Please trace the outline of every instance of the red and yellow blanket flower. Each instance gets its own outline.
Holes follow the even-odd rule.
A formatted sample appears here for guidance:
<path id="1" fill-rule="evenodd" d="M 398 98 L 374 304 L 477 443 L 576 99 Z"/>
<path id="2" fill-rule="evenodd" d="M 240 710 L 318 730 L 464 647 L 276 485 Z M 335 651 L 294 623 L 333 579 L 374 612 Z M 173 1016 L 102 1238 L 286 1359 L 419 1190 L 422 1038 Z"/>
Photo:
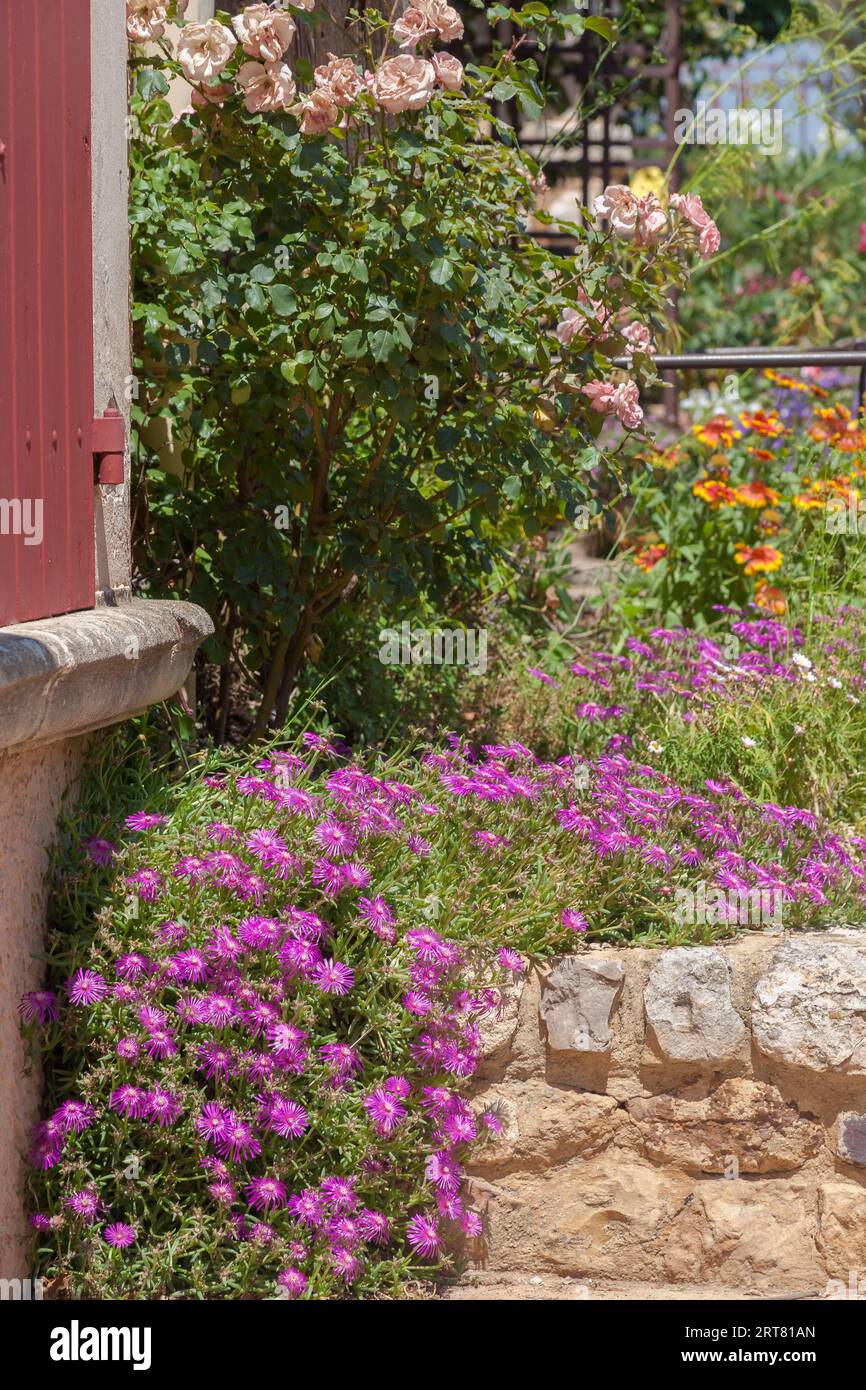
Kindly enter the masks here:
<path id="1" fill-rule="evenodd" d="M 730 418 L 724 415 L 716 415 L 703 424 L 693 426 L 693 433 L 700 442 L 717 449 L 721 445 L 727 448 L 731 446 L 734 440 L 741 437 L 741 431 L 737 430 Z"/>
<path id="2" fill-rule="evenodd" d="M 747 577 L 759 573 L 776 571 L 781 567 L 783 560 L 783 553 L 771 546 L 761 545 L 753 547 L 739 541 L 735 546 L 735 562 L 745 566 L 744 572 Z"/>
<path id="3" fill-rule="evenodd" d="M 735 488 L 737 500 L 751 508 L 760 509 L 775 506 L 780 500 L 781 494 L 760 480 L 754 480 L 748 483 L 739 485 Z"/>
<path id="4" fill-rule="evenodd" d="M 632 557 L 633 563 L 646 572 L 650 571 L 667 553 L 667 544 L 659 543 L 640 550 Z"/>
<path id="5" fill-rule="evenodd" d="M 736 505 L 738 499 L 735 490 L 726 483 L 717 479 L 704 478 L 693 484 L 692 493 L 706 502 L 712 507 Z"/>
<path id="6" fill-rule="evenodd" d="M 787 431 L 775 410 L 767 412 L 759 410 L 753 413 L 741 413 L 739 419 L 745 430 L 757 433 L 770 438 L 776 438 Z"/>
<path id="7" fill-rule="evenodd" d="M 787 611 L 787 603 L 784 593 L 778 588 L 769 584 L 766 580 L 759 580 L 756 584 L 754 599 L 757 606 L 764 611 L 775 616 L 781 616 Z"/>

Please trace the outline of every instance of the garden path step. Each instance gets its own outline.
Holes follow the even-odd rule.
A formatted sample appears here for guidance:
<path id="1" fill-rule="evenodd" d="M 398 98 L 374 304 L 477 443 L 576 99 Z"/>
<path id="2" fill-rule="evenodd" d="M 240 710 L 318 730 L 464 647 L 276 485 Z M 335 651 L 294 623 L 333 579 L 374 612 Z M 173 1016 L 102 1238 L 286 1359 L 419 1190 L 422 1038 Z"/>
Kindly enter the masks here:
<path id="1" fill-rule="evenodd" d="M 766 1301 L 766 1296 L 732 1289 L 729 1285 L 701 1284 L 657 1284 L 631 1281 L 563 1278 L 548 1274 L 536 1275 L 472 1272 L 455 1283 L 441 1288 L 440 1297 L 446 1301 L 684 1301 Z M 786 1296 L 797 1301 L 824 1301 L 825 1295 L 817 1290 L 804 1290 Z"/>

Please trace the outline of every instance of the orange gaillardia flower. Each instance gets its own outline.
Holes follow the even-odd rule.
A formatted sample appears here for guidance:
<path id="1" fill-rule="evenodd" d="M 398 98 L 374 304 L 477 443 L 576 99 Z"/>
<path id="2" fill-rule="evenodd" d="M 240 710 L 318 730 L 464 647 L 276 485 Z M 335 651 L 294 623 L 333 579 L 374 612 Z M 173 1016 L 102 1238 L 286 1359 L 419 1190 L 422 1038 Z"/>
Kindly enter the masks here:
<path id="1" fill-rule="evenodd" d="M 770 546 L 763 545 L 752 547 L 742 542 L 738 542 L 735 546 L 735 562 L 745 566 L 744 572 L 747 577 L 757 573 L 776 571 L 781 567 L 783 560 L 783 553 Z"/>
<path id="2" fill-rule="evenodd" d="M 741 432 L 735 429 L 733 422 L 726 415 L 718 415 L 701 425 L 693 426 L 693 432 L 699 441 L 712 447 L 730 447 L 735 439 L 741 437 Z"/>
<path id="3" fill-rule="evenodd" d="M 637 552 L 632 558 L 635 565 L 648 572 L 667 554 L 667 544 L 659 543 L 645 548 Z"/>
<path id="4" fill-rule="evenodd" d="M 752 482 L 740 485 L 735 488 L 737 499 L 748 507 L 757 509 L 775 506 L 779 502 L 781 495 L 766 484 L 758 480 L 753 480 Z"/>
<path id="5" fill-rule="evenodd" d="M 780 617 L 786 612 L 787 606 L 785 595 L 779 588 L 772 586 L 765 580 L 759 580 L 756 584 L 754 599 L 756 605 L 764 611 Z"/>
<path id="6" fill-rule="evenodd" d="M 813 388 L 809 385 L 793 378 L 781 375 L 770 368 L 766 368 L 763 373 L 765 377 L 781 387 L 788 389 L 812 393 Z"/>
<path id="7" fill-rule="evenodd" d="M 771 462 L 776 456 L 770 451 L 762 448 L 750 447 L 747 452 L 760 462 Z"/>
<path id="8" fill-rule="evenodd" d="M 693 494 L 710 504 L 714 508 L 725 505 L 735 505 L 737 501 L 736 492 L 723 481 L 707 478 L 703 478 L 694 484 L 692 490 Z"/>
<path id="9" fill-rule="evenodd" d="M 760 410 L 752 414 L 741 413 L 739 417 L 740 422 L 747 431 L 751 431 L 774 439 L 785 432 L 785 427 L 774 410 L 768 413 Z"/>

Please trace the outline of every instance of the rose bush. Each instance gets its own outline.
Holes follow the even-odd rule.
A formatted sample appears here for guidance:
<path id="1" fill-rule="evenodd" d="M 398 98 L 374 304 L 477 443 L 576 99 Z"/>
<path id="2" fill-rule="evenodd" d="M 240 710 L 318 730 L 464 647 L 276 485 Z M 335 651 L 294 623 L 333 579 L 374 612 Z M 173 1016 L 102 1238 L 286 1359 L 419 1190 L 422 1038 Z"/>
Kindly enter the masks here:
<path id="1" fill-rule="evenodd" d="M 167 5 L 129 6 L 136 88 L 132 150 L 138 465 L 137 551 L 141 588 L 194 598 L 218 624 L 207 655 L 219 669 L 219 689 L 209 685 L 212 728 L 223 738 L 231 712 L 251 710 L 246 729 L 282 722 L 305 660 L 331 660 L 332 614 L 344 602 L 400 616 L 419 599 L 444 611 L 455 593 L 472 594 L 502 549 L 502 533 L 535 536 L 586 502 L 617 441 L 599 435 L 607 413 L 632 430 L 640 426 L 639 386 L 654 380 L 650 344 L 663 327 L 668 287 L 683 284 L 698 247 L 689 220 L 654 199 L 635 212 L 641 235 L 620 242 L 620 230 L 575 210 L 576 254 L 557 257 L 526 236 L 540 170 L 518 150 L 491 103 L 515 100 L 532 113 L 543 103 L 535 65 L 515 48 L 465 70 L 442 46 L 459 35 L 462 22 L 450 6 L 425 0 L 391 23 L 374 7 L 346 31 L 346 50 L 315 67 L 292 58 L 293 29 L 314 18 L 301 7 L 253 5 L 233 19 L 183 26 L 175 50 L 158 29 L 177 13 Z M 548 37 L 602 22 L 533 6 L 514 20 Z M 175 120 L 164 98 L 169 75 L 193 81 L 188 110 Z M 611 370 L 611 358 L 631 347 L 631 380 Z"/>

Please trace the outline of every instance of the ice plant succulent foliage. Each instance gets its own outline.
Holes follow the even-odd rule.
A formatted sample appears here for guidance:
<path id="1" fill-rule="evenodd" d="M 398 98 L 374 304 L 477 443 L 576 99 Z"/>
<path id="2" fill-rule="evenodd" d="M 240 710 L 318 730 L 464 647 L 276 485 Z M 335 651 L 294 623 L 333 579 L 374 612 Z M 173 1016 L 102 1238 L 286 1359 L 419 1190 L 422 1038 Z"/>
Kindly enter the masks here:
<path id="1" fill-rule="evenodd" d="M 235 674 L 258 687 L 257 733 L 282 722 L 304 661 L 327 649 L 330 616 L 348 596 L 386 606 L 418 591 L 435 604 L 460 585 L 470 592 L 489 570 L 503 526 L 516 536 L 534 535 L 587 501 L 592 470 L 609 456 L 600 436 L 606 414 L 631 431 L 641 426 L 640 385 L 653 379 L 651 351 L 670 285 L 682 286 L 699 253 L 692 224 L 659 204 L 639 212 L 640 235 L 621 246 L 604 220 L 574 210 L 575 255 L 555 256 L 526 235 L 527 218 L 536 212 L 541 171 L 515 144 L 492 104 L 514 99 L 532 114 L 544 104 L 536 65 L 516 47 L 466 71 L 447 47 L 463 34 L 459 14 L 440 0 L 425 0 L 398 13 L 370 6 L 346 28 L 344 48 L 313 68 L 296 56 L 297 29 L 314 17 L 299 5 L 252 5 L 236 16 L 183 26 L 173 47 L 167 32 L 145 46 L 138 34 L 144 16 L 130 7 L 131 60 L 137 76 L 132 148 L 138 438 L 147 480 L 137 543 L 153 590 L 188 593 L 203 603 L 218 623 L 209 654 L 222 668 L 222 728 Z M 515 22 L 536 27 L 544 39 L 606 21 L 532 7 Z M 168 77 L 178 74 L 192 83 L 189 110 L 175 120 L 163 97 Z M 628 347 L 633 365 L 626 377 L 610 365 Z M 163 466 L 167 428 L 173 462 Z"/>
<path id="2" fill-rule="evenodd" d="M 478 1121 L 464 1091 L 480 1057 L 480 1021 L 498 1002 L 496 983 L 516 961 L 490 962 L 484 982 L 462 945 L 415 913 L 404 920 L 384 895 L 358 892 L 383 861 L 419 862 L 405 843 L 407 823 L 419 820 L 414 789 L 350 764 L 327 770 L 327 754 L 266 757 L 255 769 L 203 779 L 183 795 L 173 816 L 130 816 L 127 845 L 83 964 L 54 991 L 38 990 L 21 1001 L 22 1020 L 35 1042 L 63 1057 L 75 1076 L 56 1075 L 56 1103 L 32 1136 L 36 1171 L 45 1268 L 68 1277 L 80 1291 L 105 1297 L 253 1293 L 263 1297 L 328 1297 L 396 1288 L 420 1263 L 440 1258 L 449 1235 L 475 1237 L 481 1224 L 461 1192 L 462 1155 L 477 1135 Z M 144 872 L 160 881 L 154 897 L 139 891 Z M 289 842 L 296 855 L 289 876 L 282 871 Z"/>

